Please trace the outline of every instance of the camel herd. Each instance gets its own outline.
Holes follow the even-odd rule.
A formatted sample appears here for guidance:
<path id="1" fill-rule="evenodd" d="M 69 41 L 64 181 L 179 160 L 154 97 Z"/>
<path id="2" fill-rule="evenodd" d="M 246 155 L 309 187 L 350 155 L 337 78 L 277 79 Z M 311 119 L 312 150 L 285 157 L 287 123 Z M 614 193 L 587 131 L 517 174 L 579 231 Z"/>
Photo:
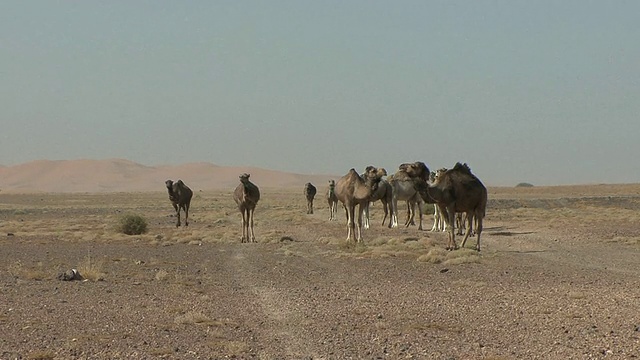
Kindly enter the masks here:
<path id="1" fill-rule="evenodd" d="M 455 228 L 466 229 L 460 246 L 463 247 L 473 230 L 477 237 L 475 249 L 480 252 L 480 241 L 487 202 L 487 189 L 466 164 L 456 163 L 452 169 L 440 169 L 432 173 L 423 162 L 402 163 L 396 172 L 383 179 L 387 174 L 386 169 L 368 166 L 362 174 L 358 174 L 353 168 L 345 175 L 336 181 L 330 179 L 325 196 L 329 206 L 330 214 L 329 220 L 334 220 L 337 212 L 337 201 L 341 202 L 345 210 L 347 222 L 347 242 L 355 238 L 356 242 L 363 242 L 362 228 L 369 229 L 369 207 L 372 202 L 381 201 L 384 210 L 383 227 L 389 214 L 389 227 L 398 227 L 398 200 L 406 202 L 408 211 L 405 226 L 414 223 L 416 208 L 418 212 L 418 229 L 422 230 L 422 211 L 424 203 L 433 204 L 435 209 L 433 231 L 447 231 L 448 237 L 447 250 L 454 250 L 459 248 L 455 240 Z M 249 180 L 250 174 L 239 175 L 240 183 L 235 189 L 233 197 L 242 215 L 242 242 L 255 242 L 253 223 L 255 207 L 260 199 L 260 192 L 257 186 Z M 167 179 L 166 184 L 171 202 L 176 212 L 177 218 L 176 228 L 181 225 L 180 210 L 185 212 L 185 226 L 188 226 L 188 214 L 192 191 L 180 180 L 174 182 Z M 304 187 L 304 195 L 307 201 L 307 214 L 313 214 L 313 201 L 317 191 L 314 185 L 307 183 Z"/>

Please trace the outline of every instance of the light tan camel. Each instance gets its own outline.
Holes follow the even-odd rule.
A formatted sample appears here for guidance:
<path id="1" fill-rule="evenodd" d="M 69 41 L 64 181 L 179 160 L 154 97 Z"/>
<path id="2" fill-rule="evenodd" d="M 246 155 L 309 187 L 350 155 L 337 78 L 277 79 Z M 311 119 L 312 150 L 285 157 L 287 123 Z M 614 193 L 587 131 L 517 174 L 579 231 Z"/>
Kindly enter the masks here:
<path id="1" fill-rule="evenodd" d="M 174 183 L 172 180 L 166 180 L 165 184 L 167 188 L 170 200 L 176 212 L 177 220 L 176 227 L 179 227 L 181 224 L 180 213 L 181 208 L 185 214 L 185 226 L 189 225 L 188 219 L 190 204 L 192 198 L 193 192 L 188 186 L 187 187 L 181 179 Z"/>
<path id="2" fill-rule="evenodd" d="M 328 187 L 326 193 L 326 198 L 328 202 L 330 212 L 330 216 L 329 220 L 335 220 L 335 218 L 337 210 L 337 206 L 338 200 L 335 194 L 335 180 L 329 180 L 328 183 Z"/>
<path id="3" fill-rule="evenodd" d="M 391 217 L 389 215 L 392 205 L 393 190 L 389 182 L 382 178 L 379 183 L 376 191 L 372 194 L 371 198 L 370 203 L 366 206 L 364 216 L 364 228 L 367 229 L 370 227 L 370 221 L 369 208 L 371 204 L 379 200 L 382 204 L 384 215 L 382 222 L 382 226 L 384 226 L 387 218 L 389 218 L 389 222 L 388 227 L 391 228 Z"/>
<path id="4" fill-rule="evenodd" d="M 312 184 L 310 183 L 306 183 L 304 189 L 304 194 L 306 198 L 307 202 L 307 214 L 313 214 L 313 201 L 317 191 L 316 187 Z"/>
<path id="5" fill-rule="evenodd" d="M 355 236 L 357 242 L 362 242 L 362 219 L 364 210 L 371 198 L 371 196 L 377 189 L 380 179 L 388 174 L 384 168 L 376 168 L 372 166 L 367 168 L 366 172 L 362 178 L 352 167 L 346 175 L 339 179 L 336 185 L 335 192 L 336 196 L 344 205 L 347 217 L 347 226 L 348 232 L 346 241 L 350 241 L 354 232 Z M 355 209 L 358 205 L 358 214 L 357 227 L 355 221 Z"/>
<path id="6" fill-rule="evenodd" d="M 255 242 L 254 225 L 254 210 L 260 198 L 260 192 L 258 187 L 249 181 L 250 174 L 244 173 L 239 176 L 241 183 L 235 188 L 234 195 L 234 199 L 242 215 L 242 235 L 241 242 Z"/>
<path id="7" fill-rule="evenodd" d="M 480 241 L 488 197 L 486 188 L 478 178 L 472 174 L 470 168 L 465 164 L 457 163 L 452 169 L 446 171 L 441 175 L 436 183 L 419 188 L 420 196 L 428 203 L 435 203 L 439 208 L 445 220 L 449 238 L 447 250 L 454 250 L 458 248 L 455 239 L 455 233 L 454 228 L 456 212 L 466 213 L 467 217 L 467 228 L 461 245 L 463 248 L 471 232 L 473 221 L 476 220 L 476 231 L 477 237 L 476 250 L 480 252 Z"/>
<path id="8" fill-rule="evenodd" d="M 434 204 L 434 223 L 431 231 L 436 232 L 434 231 L 442 232 L 446 231 L 445 221 L 442 215 L 438 206 Z M 447 170 L 446 168 L 442 168 L 430 173 L 429 183 L 433 184 L 438 181 L 439 176 L 443 174 Z"/>
<path id="9" fill-rule="evenodd" d="M 416 188 L 426 186 L 430 172 L 426 165 L 422 162 L 415 162 L 413 163 L 405 163 L 400 165 L 397 172 L 391 176 L 389 182 L 393 188 L 392 207 L 391 216 L 392 222 L 391 227 L 398 227 L 398 208 L 397 204 L 398 200 L 402 200 L 407 201 L 409 214 L 405 223 L 406 228 L 412 223 L 415 216 L 415 210 L 416 204 L 419 215 L 419 224 L 418 229 L 422 231 L 422 213 L 423 201 Z"/>

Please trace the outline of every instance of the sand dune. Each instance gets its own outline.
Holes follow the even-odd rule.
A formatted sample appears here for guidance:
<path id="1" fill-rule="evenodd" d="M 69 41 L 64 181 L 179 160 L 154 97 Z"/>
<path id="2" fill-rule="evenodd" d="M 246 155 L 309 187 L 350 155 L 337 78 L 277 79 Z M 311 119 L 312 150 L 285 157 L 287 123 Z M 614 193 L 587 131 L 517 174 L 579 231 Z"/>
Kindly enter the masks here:
<path id="1" fill-rule="evenodd" d="M 143 191 L 164 191 L 164 181 L 168 179 L 181 179 L 194 190 L 233 189 L 238 183 L 238 174 L 245 172 L 250 173 L 252 181 L 261 187 L 272 188 L 303 187 L 306 182 L 311 182 L 317 186 L 324 186 L 328 179 L 340 177 L 336 175 L 310 175 L 290 173 L 252 167 L 225 167 L 203 162 L 161 166 L 147 166 L 124 159 L 108 159 L 104 160 L 40 160 L 13 166 L 0 166 L 0 190 L 6 192 L 120 192 Z"/>

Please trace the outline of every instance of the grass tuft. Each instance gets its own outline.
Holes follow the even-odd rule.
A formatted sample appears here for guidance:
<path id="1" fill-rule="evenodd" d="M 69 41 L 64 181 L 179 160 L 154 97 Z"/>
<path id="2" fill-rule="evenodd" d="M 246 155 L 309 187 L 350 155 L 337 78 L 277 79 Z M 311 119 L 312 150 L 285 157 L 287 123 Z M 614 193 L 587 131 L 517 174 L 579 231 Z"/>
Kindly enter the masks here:
<path id="1" fill-rule="evenodd" d="M 83 278 L 90 281 L 104 281 L 105 274 L 103 270 L 105 261 L 104 259 L 98 259 L 92 258 L 90 253 L 78 267 L 78 271 Z"/>

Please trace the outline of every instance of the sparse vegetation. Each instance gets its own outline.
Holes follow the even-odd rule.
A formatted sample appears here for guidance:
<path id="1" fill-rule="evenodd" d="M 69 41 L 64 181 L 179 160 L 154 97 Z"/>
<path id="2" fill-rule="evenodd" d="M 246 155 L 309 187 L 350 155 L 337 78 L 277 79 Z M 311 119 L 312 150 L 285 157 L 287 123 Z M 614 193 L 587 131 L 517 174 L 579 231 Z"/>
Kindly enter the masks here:
<path id="1" fill-rule="evenodd" d="M 84 260 L 83 262 L 78 265 L 78 271 L 84 280 L 85 279 L 91 281 L 99 281 L 104 280 L 105 275 L 103 270 L 105 262 L 103 258 L 98 260 L 94 258 L 93 259 L 90 253 Z"/>
<path id="2" fill-rule="evenodd" d="M 365 231 L 364 245 L 345 241 L 345 214 L 340 208 L 337 221 L 329 221 L 327 203 L 320 203 L 311 215 L 304 214 L 304 197 L 297 187 L 294 192 L 266 190 L 256 227 L 258 244 L 240 244 L 240 220 L 230 192 L 198 193 L 196 219 L 188 228 L 177 229 L 164 192 L 141 194 L 55 194 L 21 195 L 1 204 L 0 245 L 5 249 L 0 274 L 7 306 L 0 317 L 9 358 L 186 358 L 216 356 L 221 358 L 304 357 L 312 350 L 317 357 L 331 357 L 337 349 L 350 358 L 371 350 L 371 357 L 405 358 L 469 357 L 493 359 L 524 358 L 535 353 L 567 358 L 576 353 L 601 355 L 603 341 L 613 340 L 615 355 L 635 354 L 633 344 L 615 341 L 637 328 L 634 280 L 637 266 L 635 259 L 640 243 L 635 224 L 640 220 L 640 185 L 581 187 L 577 193 L 566 194 L 568 187 L 538 187 L 520 192 L 512 186 L 489 190 L 494 201 L 487 211 L 486 246 L 479 254 L 470 247 L 446 252 L 446 234 L 409 228 L 391 229 L 381 225 L 382 207 L 372 206 L 372 227 Z M 124 213 L 143 214 L 149 227 L 146 235 L 132 236 L 114 232 L 114 225 Z M 60 282 L 55 275 L 75 267 L 87 281 Z M 526 327 L 527 332 L 515 342 L 508 336 Z M 29 208 L 27 216 L 14 216 L 14 209 Z M 447 339 L 462 340 L 454 350 Z"/>
<path id="3" fill-rule="evenodd" d="M 120 217 L 117 227 L 117 232 L 119 232 L 128 235 L 139 235 L 147 233 L 147 220 L 140 215 L 134 214 L 126 214 Z"/>

